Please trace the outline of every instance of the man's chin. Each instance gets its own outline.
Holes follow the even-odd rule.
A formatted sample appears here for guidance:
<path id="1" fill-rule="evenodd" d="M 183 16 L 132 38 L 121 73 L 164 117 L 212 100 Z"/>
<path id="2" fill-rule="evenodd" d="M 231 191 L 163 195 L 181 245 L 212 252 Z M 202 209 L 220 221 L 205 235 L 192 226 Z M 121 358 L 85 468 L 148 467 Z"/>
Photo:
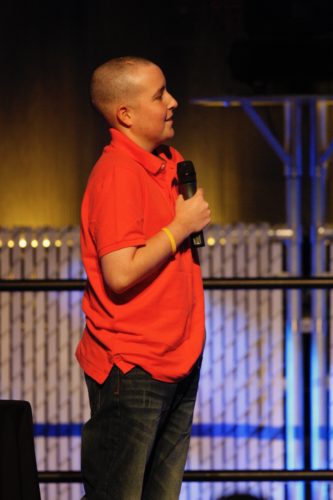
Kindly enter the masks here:
<path id="1" fill-rule="evenodd" d="M 175 134 L 175 130 L 171 127 L 165 135 L 166 136 L 165 140 L 171 139 L 173 138 Z"/>

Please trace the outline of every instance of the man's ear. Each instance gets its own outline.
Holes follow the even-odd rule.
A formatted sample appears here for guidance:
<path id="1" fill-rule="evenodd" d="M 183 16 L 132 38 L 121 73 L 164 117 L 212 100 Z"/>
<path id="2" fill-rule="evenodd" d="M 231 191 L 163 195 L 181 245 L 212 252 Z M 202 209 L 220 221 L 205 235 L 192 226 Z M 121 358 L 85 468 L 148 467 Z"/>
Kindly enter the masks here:
<path id="1" fill-rule="evenodd" d="M 130 109 L 126 106 L 124 105 L 120 105 L 117 109 L 116 114 L 117 120 L 124 126 L 129 128 L 132 124 L 132 117 Z"/>

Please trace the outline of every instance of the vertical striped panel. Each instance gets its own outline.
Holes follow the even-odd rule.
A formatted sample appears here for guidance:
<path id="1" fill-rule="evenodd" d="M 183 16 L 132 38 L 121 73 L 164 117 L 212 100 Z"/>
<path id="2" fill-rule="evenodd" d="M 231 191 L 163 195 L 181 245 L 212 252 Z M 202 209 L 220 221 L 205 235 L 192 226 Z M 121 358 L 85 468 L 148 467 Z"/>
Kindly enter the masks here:
<path id="1" fill-rule="evenodd" d="M 45 315 L 47 339 L 45 350 L 46 369 L 45 373 L 46 379 L 46 422 L 53 425 L 59 423 L 58 408 L 58 376 L 57 363 L 59 355 L 58 344 L 57 298 L 58 292 L 48 292 L 45 296 Z M 50 241 L 50 246 L 45 248 L 44 252 L 45 264 L 45 277 L 49 279 L 56 277 L 57 262 L 56 263 L 55 230 L 49 229 L 43 238 Z M 56 437 L 48 437 L 47 443 L 46 466 L 48 470 L 53 470 L 57 468 L 61 459 L 59 452 L 59 439 Z M 59 493 L 60 485 L 53 485 L 53 487 L 59 499 Z"/>
<path id="2" fill-rule="evenodd" d="M 329 319 L 328 317 L 329 325 L 329 360 L 328 364 L 329 368 L 328 381 L 328 405 L 329 409 L 328 422 L 328 428 L 329 436 L 328 434 L 329 458 L 329 468 L 333 470 L 333 401 L 333 293 L 331 290 L 329 293 Z M 331 275 L 333 271 L 333 243 L 330 243 L 328 250 L 328 269 Z M 333 500 L 333 489 L 331 484 L 330 487 L 330 500 Z"/>
<path id="3" fill-rule="evenodd" d="M 11 398 L 18 399 L 22 393 L 22 368 L 23 364 L 22 337 L 22 325 L 21 306 L 22 295 L 20 292 L 11 293 L 10 308 L 10 366 L 11 388 Z M 10 255 L 11 275 L 15 278 L 21 278 L 21 251 L 20 246 L 16 245 L 10 249 Z M 19 237 L 18 230 L 13 230 L 13 240 L 18 241 Z"/>
<path id="4" fill-rule="evenodd" d="M 256 427 L 260 421 L 260 408 L 258 403 L 260 400 L 260 392 L 261 388 L 259 379 L 260 367 L 258 362 L 260 359 L 260 331 L 259 322 L 260 310 L 258 310 L 259 298 L 260 291 L 255 290 L 247 291 L 248 303 L 248 335 L 249 339 L 248 346 L 248 405 L 247 409 L 248 415 L 248 424 L 251 429 Z M 255 277 L 259 276 L 260 272 L 259 266 L 260 262 L 260 246 L 258 242 L 256 226 L 251 225 L 249 228 L 248 247 L 248 277 Z M 254 469 L 261 469 L 261 464 L 260 455 L 257 450 L 260 449 L 260 440 L 257 434 L 254 432 L 252 437 L 248 439 L 248 448 L 249 446 L 248 457 L 250 467 Z M 251 485 L 253 489 L 256 485 Z"/>
<path id="5" fill-rule="evenodd" d="M 208 333 L 211 339 L 211 349 L 212 371 L 213 385 L 211 394 L 212 408 L 212 422 L 217 423 L 224 422 L 225 405 L 223 387 L 223 372 L 225 368 L 226 358 L 224 348 L 224 319 L 223 321 L 225 303 L 224 302 L 224 292 L 220 290 L 214 290 L 206 293 L 206 304 L 208 308 L 209 306 L 211 321 L 209 325 L 206 319 Z M 204 276 L 222 276 L 224 271 L 223 268 L 223 255 L 224 247 L 220 243 L 222 237 L 221 228 L 217 227 L 215 233 L 215 244 L 211 246 L 209 250 L 210 260 L 210 265 L 208 269 L 203 271 Z M 213 459 L 213 469 L 219 469 L 223 468 L 225 450 L 223 437 L 217 434 L 211 443 Z M 223 492 L 225 486 L 215 482 L 210 488 L 215 499 Z"/>
<path id="6" fill-rule="evenodd" d="M 248 292 L 243 290 L 239 290 L 235 292 L 235 330 L 234 334 L 235 356 L 235 377 L 236 383 L 235 394 L 236 406 L 235 421 L 237 424 L 235 447 L 236 457 L 236 469 L 246 469 L 249 463 L 248 448 L 249 436 L 242 430 L 247 428 L 248 420 L 247 422 L 248 403 L 247 399 L 248 393 L 247 382 L 248 384 L 248 330 L 247 326 L 248 316 L 247 306 Z M 237 228 L 235 253 L 236 258 L 234 275 L 244 277 L 247 275 L 247 253 L 246 242 L 247 234 L 245 226 L 240 224 Z M 240 491 L 248 489 L 248 484 L 240 483 L 236 486 Z"/>
<path id="7" fill-rule="evenodd" d="M 283 292 L 280 290 L 270 291 L 271 303 L 271 312 L 270 316 L 271 326 L 271 356 L 270 360 L 271 370 L 271 379 L 270 388 L 271 400 L 270 421 L 273 429 L 283 429 L 285 424 L 284 413 L 284 394 L 285 390 L 284 369 L 284 339 L 283 334 L 284 330 L 283 319 Z M 285 444 L 283 439 L 274 439 L 274 435 L 270 438 L 271 450 L 271 458 L 272 468 L 279 468 L 284 464 Z M 272 242 L 270 246 L 270 256 L 269 260 L 270 272 L 273 276 L 279 275 L 283 266 L 283 258 L 281 250 L 281 243 Z M 270 490 L 273 498 L 283 498 L 285 486 L 281 483 L 271 483 Z"/>
<path id="8" fill-rule="evenodd" d="M 278 469 L 284 467 L 285 444 L 283 439 L 284 411 L 283 348 L 283 297 L 281 291 L 253 290 L 205 291 L 206 301 L 206 323 L 207 337 L 194 421 L 194 425 L 187 465 L 187 469 Z M 248 277 L 279 275 L 283 270 L 283 243 L 271 241 L 269 227 L 265 225 L 240 225 L 234 226 L 211 226 L 206 235 L 206 247 L 200 251 L 203 276 Z M 276 500 L 284 499 L 284 485 L 280 483 L 205 483 L 183 485 L 181 499 L 215 499 L 224 494 L 247 492 Z"/>
<path id="9" fill-rule="evenodd" d="M 235 306 L 235 297 L 237 292 L 228 290 L 224 292 L 224 343 L 225 361 L 223 373 L 223 386 L 225 410 L 224 414 L 225 422 L 227 425 L 227 432 L 224 438 L 225 456 L 225 462 L 224 467 L 228 469 L 237 469 L 237 449 L 236 434 L 237 430 L 236 425 L 236 400 L 237 396 L 236 375 L 236 358 L 235 356 L 236 344 L 235 340 L 237 312 Z M 235 261 L 234 262 L 237 235 L 236 230 L 229 226 L 225 230 L 224 261 L 224 276 L 229 277 L 236 276 Z M 225 484 L 227 494 L 230 490 L 228 489 L 235 485 Z"/>
<path id="10" fill-rule="evenodd" d="M 73 424 L 80 424 L 89 418 L 89 406 L 87 394 L 82 372 L 75 358 L 75 350 L 83 331 L 84 324 L 84 320 L 81 308 L 81 302 L 82 294 L 79 292 L 70 292 L 68 298 L 68 303 L 70 310 L 68 353 L 70 363 L 69 384 L 70 410 L 70 422 Z M 67 261 L 69 265 L 68 274 L 69 278 L 85 278 L 80 256 L 79 233 L 75 227 L 69 231 L 67 246 L 69 252 Z M 80 437 L 71 435 L 70 438 L 70 464 L 69 468 L 73 470 L 80 470 L 80 450 L 81 442 Z M 74 485 L 72 489 L 73 500 L 80 497 L 82 492 L 80 485 Z"/>
<path id="11" fill-rule="evenodd" d="M 0 318 L 0 332 L 1 336 L 0 351 L 0 383 L 1 397 L 4 399 L 11 399 L 11 385 L 10 362 L 11 357 L 10 350 L 11 339 L 10 338 L 10 327 L 11 323 L 10 318 L 10 304 L 11 298 L 9 293 L 0 293 L 0 300 L 1 311 Z M 11 277 L 10 250 L 8 246 L 8 242 L 10 239 L 9 231 L 2 229 L 0 237 L 1 242 L 0 253 L 1 258 L 0 265 L 0 275 L 2 279 L 7 279 Z"/>
<path id="12" fill-rule="evenodd" d="M 71 320 L 70 301 L 70 292 L 63 292 L 58 295 L 59 311 L 58 323 L 59 345 L 58 383 L 59 391 L 59 422 L 66 422 L 71 423 L 71 406 L 70 381 L 70 373 L 73 362 L 70 353 L 71 336 L 70 327 Z M 70 277 L 70 249 L 68 245 L 69 234 L 67 230 L 58 235 L 57 257 L 58 265 L 57 269 L 59 278 L 66 279 Z M 62 436 L 59 440 L 59 470 L 72 470 L 71 457 L 72 453 L 70 436 Z M 74 487 L 77 491 L 77 485 L 69 485 L 63 484 L 59 486 L 61 498 L 71 498 L 71 492 L 74 493 Z M 79 494 L 77 494 L 76 498 L 79 498 Z"/>
<path id="13" fill-rule="evenodd" d="M 0 371 L 0 398 L 26 399 L 31 402 L 35 426 L 39 431 L 35 441 L 37 462 L 39 470 L 49 469 L 80 470 L 80 437 L 77 430 L 89 414 L 87 397 L 80 369 L 74 358 L 74 351 L 83 329 L 83 319 L 81 311 L 81 293 L 32 292 L 20 293 L 0 293 L 1 316 Z M 11 231 L 1 229 L 0 244 L 0 264 L 1 278 L 83 278 L 83 272 L 79 252 L 79 235 L 78 228 L 65 228 L 61 230 L 46 228 L 34 230 L 27 228 L 16 228 Z M 80 498 L 82 491 L 81 485 L 56 484 L 48 485 L 42 484 L 41 488 L 42 498 L 51 500 Z M 7 245 L 9 240 L 13 240 L 14 244 Z M 63 436 L 63 429 L 68 429 Z"/>
<path id="14" fill-rule="evenodd" d="M 34 296 L 31 292 L 22 294 L 22 318 L 23 324 L 22 333 L 24 336 L 23 342 L 24 354 L 23 365 L 24 385 L 22 397 L 34 406 L 34 387 L 35 383 L 34 376 L 34 357 L 35 353 L 34 336 Z M 22 233 L 22 272 L 21 277 L 27 279 L 34 279 L 34 254 L 32 246 L 31 248 L 32 233 L 32 229 L 26 228 Z"/>
<path id="15" fill-rule="evenodd" d="M 328 324 L 329 326 L 328 331 L 329 345 L 328 349 L 329 353 L 328 360 L 328 468 L 331 469 L 333 468 L 333 397 L 333 294 L 330 290 L 328 298 Z M 331 242 L 328 246 L 328 263 L 327 267 L 330 274 L 333 272 L 333 246 Z M 329 495 L 329 499 L 333 500 L 333 488 L 330 483 L 328 486 Z"/>
<path id="16" fill-rule="evenodd" d="M 262 428 L 272 428 L 271 421 L 271 415 L 272 403 L 271 399 L 272 395 L 271 352 L 271 337 L 272 333 L 271 326 L 271 292 L 267 290 L 261 290 L 259 293 L 259 318 L 260 346 L 259 361 L 260 365 L 259 372 L 259 395 L 260 416 L 259 421 Z M 269 275 L 269 244 L 265 231 L 259 238 L 258 242 L 260 255 L 259 264 L 259 275 Z M 260 447 L 259 464 L 262 469 L 268 468 L 268 464 L 272 465 L 272 444 L 271 439 L 264 439 Z M 270 484 L 262 484 L 261 487 L 267 495 L 270 493 Z"/>
<path id="17" fill-rule="evenodd" d="M 48 338 L 47 311 L 47 300 L 46 293 L 38 291 L 35 295 L 34 322 L 35 350 L 35 394 L 33 411 L 34 421 L 38 423 L 47 423 L 47 366 L 46 347 Z M 35 249 L 35 277 L 41 279 L 45 278 L 45 251 L 42 245 L 44 234 L 43 230 L 36 231 L 36 241 L 38 245 Z M 48 440 L 44 435 L 36 438 L 36 452 L 37 466 L 40 471 L 48 468 Z M 50 487 L 43 484 L 41 487 L 41 493 L 45 499 L 49 500 L 48 492 Z"/>

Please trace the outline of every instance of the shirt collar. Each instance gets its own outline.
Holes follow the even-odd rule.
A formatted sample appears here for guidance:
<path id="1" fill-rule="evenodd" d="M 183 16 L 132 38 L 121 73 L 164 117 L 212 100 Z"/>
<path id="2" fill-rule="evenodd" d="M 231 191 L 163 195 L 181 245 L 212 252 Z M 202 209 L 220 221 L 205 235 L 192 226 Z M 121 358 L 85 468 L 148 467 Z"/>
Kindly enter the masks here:
<path id="1" fill-rule="evenodd" d="M 113 144 L 117 149 L 120 149 L 124 151 L 131 157 L 146 169 L 146 170 L 155 175 L 164 170 L 166 165 L 166 160 L 147 151 L 135 143 L 125 135 L 116 129 L 112 128 L 110 129 L 111 139 L 111 148 Z"/>

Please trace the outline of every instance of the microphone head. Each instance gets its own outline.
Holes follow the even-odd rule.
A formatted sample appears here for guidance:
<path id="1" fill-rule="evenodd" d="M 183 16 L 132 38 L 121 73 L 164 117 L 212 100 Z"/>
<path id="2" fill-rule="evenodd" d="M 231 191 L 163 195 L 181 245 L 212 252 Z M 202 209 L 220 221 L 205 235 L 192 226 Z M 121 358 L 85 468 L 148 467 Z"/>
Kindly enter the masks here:
<path id="1" fill-rule="evenodd" d="M 178 179 L 180 184 L 189 183 L 196 183 L 196 176 L 195 169 L 193 163 L 189 160 L 185 160 L 187 161 L 182 161 L 177 163 L 177 173 Z"/>

